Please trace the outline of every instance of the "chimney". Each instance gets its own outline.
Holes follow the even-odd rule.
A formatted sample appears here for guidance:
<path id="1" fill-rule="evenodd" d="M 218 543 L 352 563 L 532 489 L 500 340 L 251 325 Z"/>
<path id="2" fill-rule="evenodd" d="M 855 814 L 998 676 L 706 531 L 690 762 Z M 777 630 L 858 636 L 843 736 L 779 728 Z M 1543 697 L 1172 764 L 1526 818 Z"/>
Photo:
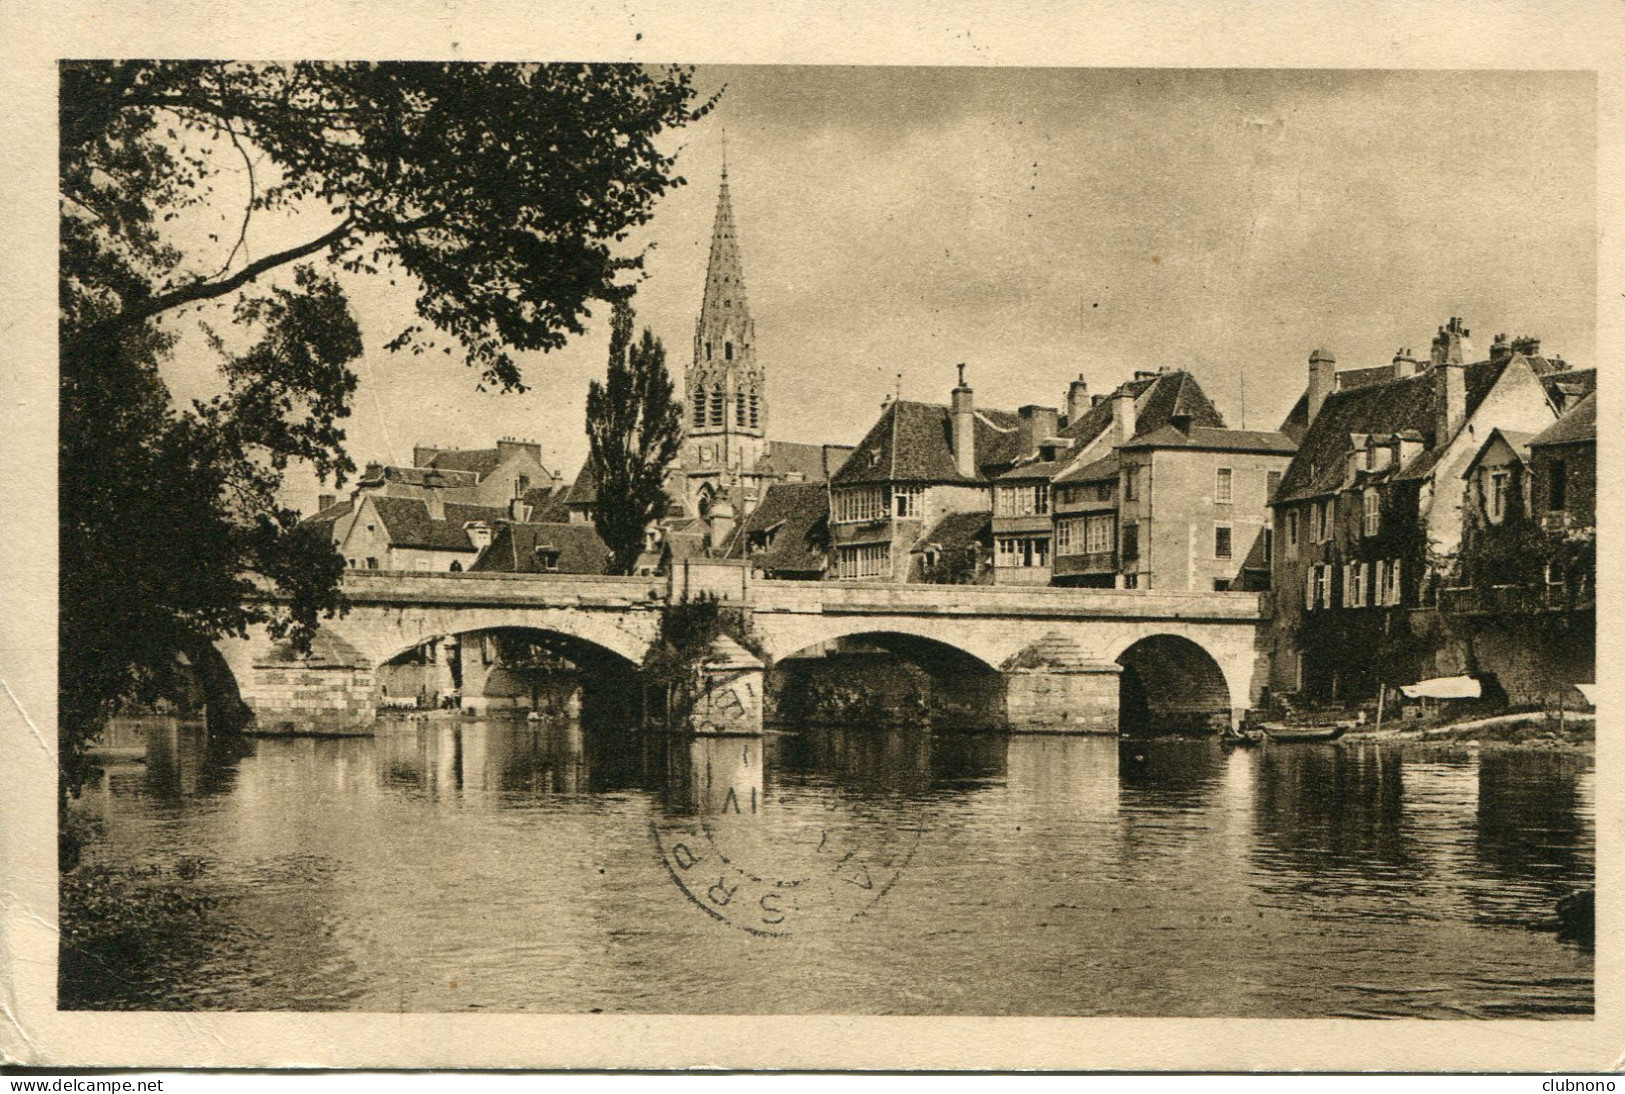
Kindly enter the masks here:
<path id="1" fill-rule="evenodd" d="M 499 462 L 507 460 L 512 455 L 522 453 L 529 453 L 538 465 L 542 463 L 542 452 L 541 445 L 536 442 L 511 438 L 500 438 L 497 443 Z"/>
<path id="2" fill-rule="evenodd" d="M 1111 397 L 1106 393 L 1095 393 L 1090 396 L 1090 407 L 1097 406 Z"/>
<path id="3" fill-rule="evenodd" d="M 1020 424 L 1021 456 L 1028 457 L 1037 453 L 1045 439 L 1056 435 L 1058 431 L 1058 412 L 1056 408 L 1033 405 L 1027 405 L 1019 409 Z"/>
<path id="4" fill-rule="evenodd" d="M 1463 423 L 1466 411 L 1465 366 L 1461 361 L 1446 361 L 1436 365 L 1433 371 L 1436 421 L 1435 445 L 1443 445 L 1456 435 Z"/>
<path id="5" fill-rule="evenodd" d="M 964 364 L 959 364 L 959 384 L 953 389 L 951 407 L 952 446 L 956 469 L 962 477 L 973 479 L 977 477 L 977 466 L 975 448 L 975 420 L 973 392 L 964 379 Z"/>
<path id="6" fill-rule="evenodd" d="M 1093 405 L 1084 376 L 1080 371 L 1077 379 L 1069 384 L 1066 403 L 1068 424 L 1074 423 L 1082 418 Z"/>
<path id="7" fill-rule="evenodd" d="M 1309 375 L 1306 395 L 1307 399 L 1307 421 L 1312 423 L 1318 415 L 1328 395 L 1336 389 L 1336 357 L 1328 351 L 1317 349 L 1309 357 Z"/>
<path id="8" fill-rule="evenodd" d="M 1407 347 L 1397 351 L 1392 362 L 1392 374 L 1394 379 L 1401 379 L 1416 375 L 1420 370 L 1420 363 L 1415 357 L 1411 348 Z"/>
<path id="9" fill-rule="evenodd" d="M 1512 352 L 1529 357 L 1539 357 L 1541 350 L 1541 341 L 1539 337 L 1533 336 L 1520 336 L 1512 341 Z"/>
<path id="10" fill-rule="evenodd" d="M 735 509 L 725 496 L 719 496 L 709 510 L 708 517 L 710 532 L 710 546 L 713 550 L 720 551 L 726 546 L 734 530 L 736 522 Z"/>
<path id="11" fill-rule="evenodd" d="M 317 511 L 318 513 L 330 508 L 336 504 L 336 496 L 332 494 L 319 494 L 317 501 Z"/>
<path id="12" fill-rule="evenodd" d="M 1513 350 L 1512 344 L 1508 340 L 1508 336 L 1504 333 L 1498 333 L 1493 340 L 1489 352 L 1489 359 L 1493 362 L 1503 361 L 1511 357 Z"/>
<path id="13" fill-rule="evenodd" d="M 1135 396 L 1125 387 L 1119 387 L 1112 397 L 1113 421 L 1113 446 L 1119 446 L 1128 442 L 1134 435 L 1136 427 L 1136 417 Z"/>
<path id="14" fill-rule="evenodd" d="M 1440 327 L 1433 341 L 1431 353 L 1431 364 L 1436 367 L 1445 363 L 1464 364 L 1472 358 L 1472 346 L 1469 338 L 1470 332 L 1459 317 L 1451 317 L 1446 325 Z"/>
<path id="15" fill-rule="evenodd" d="M 415 445 L 413 451 L 413 467 L 427 467 L 442 450 L 427 446 Z"/>

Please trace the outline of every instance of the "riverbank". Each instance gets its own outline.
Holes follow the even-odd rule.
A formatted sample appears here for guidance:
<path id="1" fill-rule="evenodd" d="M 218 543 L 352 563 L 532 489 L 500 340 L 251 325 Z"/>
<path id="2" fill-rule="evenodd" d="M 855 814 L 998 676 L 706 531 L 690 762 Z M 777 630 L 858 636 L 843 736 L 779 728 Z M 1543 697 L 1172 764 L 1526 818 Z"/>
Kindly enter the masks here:
<path id="1" fill-rule="evenodd" d="M 1349 743 L 1395 743 L 1442 746 L 1591 752 L 1595 741 L 1595 715 L 1587 713 L 1568 713 L 1562 719 L 1537 711 L 1450 722 L 1393 722 L 1379 730 L 1374 727 L 1362 727 L 1346 734 L 1342 740 Z"/>

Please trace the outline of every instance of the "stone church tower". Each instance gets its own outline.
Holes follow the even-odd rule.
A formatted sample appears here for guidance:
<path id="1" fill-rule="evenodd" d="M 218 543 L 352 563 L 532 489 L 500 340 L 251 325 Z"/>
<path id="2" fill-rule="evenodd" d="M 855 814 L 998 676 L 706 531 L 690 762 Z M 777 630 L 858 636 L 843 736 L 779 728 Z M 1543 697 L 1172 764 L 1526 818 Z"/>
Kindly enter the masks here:
<path id="1" fill-rule="evenodd" d="M 708 517 L 714 500 L 726 494 L 742 516 L 746 500 L 740 487 L 755 476 L 767 449 L 766 434 L 768 410 L 764 372 L 756 361 L 754 326 L 748 307 L 729 192 L 727 169 L 724 162 L 702 304 L 695 331 L 693 359 L 685 375 L 685 434 L 681 458 L 690 503 L 695 514 Z"/>

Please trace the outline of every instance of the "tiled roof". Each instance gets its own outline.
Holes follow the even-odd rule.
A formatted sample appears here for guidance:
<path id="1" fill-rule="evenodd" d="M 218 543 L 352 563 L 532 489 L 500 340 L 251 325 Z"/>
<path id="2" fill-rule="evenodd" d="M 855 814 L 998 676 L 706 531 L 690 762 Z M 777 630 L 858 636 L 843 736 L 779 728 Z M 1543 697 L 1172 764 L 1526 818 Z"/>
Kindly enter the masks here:
<path id="1" fill-rule="evenodd" d="M 428 466 L 436 469 L 469 472 L 477 475 L 482 478 L 488 475 L 498 467 L 501 461 L 501 454 L 498 448 L 489 449 L 447 450 L 439 452 L 428 461 Z"/>
<path id="2" fill-rule="evenodd" d="M 1529 432 L 1508 430 L 1497 427 L 1491 431 L 1462 474 L 1462 478 L 1471 478 L 1486 454 L 1494 445 L 1498 438 L 1505 442 L 1520 462 L 1527 463 L 1527 450 L 1530 439 L 1535 435 Z"/>
<path id="3" fill-rule="evenodd" d="M 481 520 L 491 522 L 504 519 L 508 514 L 505 508 L 446 503 L 444 509 L 446 518 L 437 520 L 431 517 L 426 503 L 422 499 L 376 496 L 371 499 L 393 547 L 467 551 L 475 551 L 463 526 L 465 522 Z"/>
<path id="4" fill-rule="evenodd" d="M 799 475 L 802 482 L 825 482 L 839 469 L 854 449 L 849 445 L 827 445 L 777 441 L 770 441 L 769 452 L 758 461 L 754 470 L 758 474 L 782 479 L 792 475 Z"/>
<path id="5" fill-rule="evenodd" d="M 1127 391 L 1136 397 L 1136 433 L 1150 432 L 1169 424 L 1174 417 L 1186 417 L 1193 425 L 1221 428 L 1225 426 L 1224 419 L 1191 373 L 1181 370 L 1174 370 L 1146 378 L 1126 381 L 1077 420 L 1068 424 L 1060 434 L 1072 440 L 1080 447 L 1088 445 L 1108 429 L 1113 421 L 1112 401 L 1118 392 Z"/>
<path id="6" fill-rule="evenodd" d="M 1390 365 L 1348 369 L 1336 372 L 1335 376 L 1338 390 L 1350 390 L 1376 383 L 1382 383 L 1394 378 L 1394 366 Z"/>
<path id="7" fill-rule="evenodd" d="M 1053 478 L 1068 466 L 1071 460 L 1063 459 L 1044 461 L 1036 460 L 1017 464 L 1014 468 L 998 476 L 998 481 L 1049 480 Z"/>
<path id="8" fill-rule="evenodd" d="M 1411 431 L 1424 438 L 1425 450 L 1396 476 L 1405 480 L 1426 477 L 1451 439 L 1435 437 L 1437 422 L 1435 378 L 1431 370 L 1419 374 L 1332 392 L 1301 439 L 1297 455 L 1286 470 L 1275 500 L 1288 501 L 1334 493 L 1342 486 L 1345 474 L 1343 458 L 1355 433 L 1394 433 Z M 1469 419 L 1512 361 L 1521 359 L 1518 355 L 1495 361 L 1481 361 L 1464 367 L 1466 406 L 1463 420 Z M 1538 372 L 1540 367 L 1531 358 L 1521 358 Z"/>
<path id="9" fill-rule="evenodd" d="M 1115 451 L 1108 455 L 1058 477 L 1055 481 L 1059 484 L 1080 484 L 1111 480 L 1115 480 L 1118 476 L 1120 468 L 1119 458 Z"/>
<path id="10" fill-rule="evenodd" d="M 551 523 L 568 521 L 568 510 L 565 504 L 568 488 L 563 486 L 555 487 L 534 487 L 524 493 L 521 500 L 531 507 L 530 523 Z"/>
<path id="11" fill-rule="evenodd" d="M 1287 435 L 1277 431 L 1266 431 L 1214 428 L 1194 426 L 1187 430 L 1182 430 L 1172 425 L 1165 425 L 1149 433 L 1138 434 L 1128 443 L 1119 447 L 1123 449 L 1183 448 L 1214 451 L 1253 452 L 1291 454 L 1297 447 Z"/>
<path id="12" fill-rule="evenodd" d="M 597 575 L 607 573 L 610 554 L 593 525 L 588 523 L 536 522 L 523 523 L 503 522 L 495 528 L 491 544 L 470 568 L 471 572 L 535 573 L 544 572 Z M 541 556 L 546 553 L 556 553 L 558 558 L 556 569 L 548 570 Z"/>
<path id="13" fill-rule="evenodd" d="M 979 476 L 967 481 L 956 469 L 951 442 L 951 414 L 948 406 L 900 400 L 891 403 L 831 481 L 842 485 L 893 482 L 925 482 L 956 483 L 982 481 L 1005 470 L 1015 463 L 1021 444 L 1018 414 L 1000 410 L 976 409 L 975 442 Z"/>
<path id="14" fill-rule="evenodd" d="M 361 487 L 376 486 L 389 482 L 434 488 L 466 487 L 477 485 L 479 477 L 475 472 L 450 469 L 405 467 L 373 464 L 366 468 L 358 482 Z"/>
<path id="15" fill-rule="evenodd" d="M 933 545 L 945 551 L 951 551 L 977 544 L 985 546 L 991 544 L 991 514 L 988 510 L 946 513 L 915 545 L 914 550 L 921 551 Z"/>
<path id="16" fill-rule="evenodd" d="M 1530 447 L 1586 442 L 1596 442 L 1596 395 L 1594 391 L 1587 395 L 1570 411 L 1528 441 Z"/>
<path id="17" fill-rule="evenodd" d="M 1542 381 L 1549 395 L 1563 394 L 1567 400 L 1581 398 L 1592 393 L 1596 388 L 1596 369 L 1550 371 L 1542 376 Z"/>
<path id="18" fill-rule="evenodd" d="M 321 535 L 330 542 L 333 538 L 335 523 L 352 512 L 353 504 L 349 498 L 329 506 L 301 522 L 302 526 L 315 528 L 321 526 Z"/>
<path id="19" fill-rule="evenodd" d="M 592 505 L 596 500 L 597 487 L 595 475 L 592 469 L 591 459 L 584 462 L 578 475 L 566 493 L 565 502 L 570 505 Z"/>
<path id="20" fill-rule="evenodd" d="M 825 569 L 828 534 L 828 490 L 823 482 L 779 483 L 769 487 L 760 503 L 741 526 L 726 555 L 731 558 L 749 558 L 762 570 L 770 572 L 821 572 Z M 772 532 L 772 545 L 753 551 L 749 550 L 751 535 Z"/>

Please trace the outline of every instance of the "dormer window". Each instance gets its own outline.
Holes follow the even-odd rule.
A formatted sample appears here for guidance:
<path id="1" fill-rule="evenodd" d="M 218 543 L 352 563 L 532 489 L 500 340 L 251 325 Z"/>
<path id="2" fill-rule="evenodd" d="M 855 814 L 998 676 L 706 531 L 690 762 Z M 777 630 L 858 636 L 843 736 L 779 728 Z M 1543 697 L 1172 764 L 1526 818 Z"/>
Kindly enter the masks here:
<path id="1" fill-rule="evenodd" d="M 548 572 L 555 572 L 559 569 L 560 553 L 557 548 L 546 546 L 537 546 L 535 550 L 538 570 Z"/>

